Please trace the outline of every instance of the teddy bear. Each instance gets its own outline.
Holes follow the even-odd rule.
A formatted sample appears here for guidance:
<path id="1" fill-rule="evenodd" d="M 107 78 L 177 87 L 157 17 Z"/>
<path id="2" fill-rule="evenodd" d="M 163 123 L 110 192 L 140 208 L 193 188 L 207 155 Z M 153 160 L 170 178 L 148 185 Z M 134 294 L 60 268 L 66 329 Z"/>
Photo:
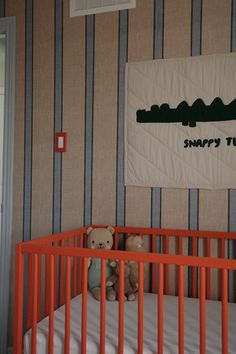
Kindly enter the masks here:
<path id="1" fill-rule="evenodd" d="M 131 235 L 126 239 L 126 243 L 125 247 L 126 251 L 133 252 L 147 252 L 147 251 L 144 247 L 144 242 L 141 236 L 137 235 Z M 132 275 L 134 283 L 138 284 L 138 263 L 135 261 L 130 261 L 130 266 L 131 270 L 130 271 Z M 144 263 L 144 288 L 148 289 L 149 273 L 149 265 L 148 263 Z"/>
<path id="2" fill-rule="evenodd" d="M 88 227 L 87 232 L 87 247 L 93 249 L 101 249 L 108 250 L 112 249 L 113 243 L 113 235 L 115 230 L 111 225 L 106 228 L 98 228 Z M 99 301 L 101 296 L 100 294 L 101 290 L 101 262 L 100 258 L 90 258 L 88 261 L 88 286 L 90 291 L 95 299 Z M 107 300 L 112 301 L 116 300 L 116 294 L 114 289 L 110 286 L 106 286 L 106 294 Z M 106 280 L 111 276 L 113 271 L 112 266 L 113 262 L 106 260 Z"/>
<path id="3" fill-rule="evenodd" d="M 132 270 L 130 261 L 125 261 L 124 264 L 124 299 L 130 301 L 134 301 L 136 298 L 135 292 L 136 293 L 138 289 L 138 285 L 135 278 L 132 273 Z M 116 297 L 118 300 L 119 296 L 119 264 L 120 263 L 116 262 L 111 264 L 112 265 L 114 269 L 114 273 L 111 277 L 107 279 L 107 286 L 110 286 L 109 287 L 113 286 L 114 289 L 116 294 Z"/>

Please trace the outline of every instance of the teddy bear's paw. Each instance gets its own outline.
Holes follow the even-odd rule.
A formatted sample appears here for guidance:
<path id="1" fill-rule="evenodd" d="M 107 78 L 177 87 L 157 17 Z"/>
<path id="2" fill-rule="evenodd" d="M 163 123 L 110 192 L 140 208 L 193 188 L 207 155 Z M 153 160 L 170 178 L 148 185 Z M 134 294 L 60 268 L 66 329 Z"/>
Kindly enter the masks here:
<path id="1" fill-rule="evenodd" d="M 109 288 L 110 287 L 113 285 L 112 281 L 107 281 L 106 284 Z"/>
<path id="2" fill-rule="evenodd" d="M 135 294 L 129 294 L 128 297 L 128 301 L 134 301 L 136 298 Z"/>
<path id="3" fill-rule="evenodd" d="M 115 293 L 111 293 L 111 295 L 110 293 L 107 299 L 109 301 L 115 301 L 116 299 L 116 294 Z"/>
<path id="4" fill-rule="evenodd" d="M 116 260 L 115 262 L 114 260 L 110 262 L 110 267 L 115 268 L 116 266 Z"/>
<path id="5" fill-rule="evenodd" d="M 99 288 L 96 288 L 92 290 L 92 293 L 94 297 L 97 301 L 100 301 L 101 297 L 100 290 Z"/>

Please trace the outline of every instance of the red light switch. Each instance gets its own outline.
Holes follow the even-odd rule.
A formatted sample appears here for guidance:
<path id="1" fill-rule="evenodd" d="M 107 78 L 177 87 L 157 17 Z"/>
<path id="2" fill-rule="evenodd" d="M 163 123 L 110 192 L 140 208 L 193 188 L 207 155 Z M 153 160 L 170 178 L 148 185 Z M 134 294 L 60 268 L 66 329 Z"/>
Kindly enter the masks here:
<path id="1" fill-rule="evenodd" d="M 58 152 L 66 152 L 67 144 L 67 134 L 64 132 L 59 132 L 57 133 L 56 134 L 56 147 L 55 151 Z"/>

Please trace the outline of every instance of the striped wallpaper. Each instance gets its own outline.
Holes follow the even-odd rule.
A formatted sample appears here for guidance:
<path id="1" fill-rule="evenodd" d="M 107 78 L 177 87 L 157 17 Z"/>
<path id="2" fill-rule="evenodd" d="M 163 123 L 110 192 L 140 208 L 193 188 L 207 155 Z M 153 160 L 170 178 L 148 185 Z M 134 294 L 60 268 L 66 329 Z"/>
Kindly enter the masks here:
<path id="1" fill-rule="evenodd" d="M 103 224 L 131 225 L 162 227 L 236 231 L 236 190 L 213 191 L 197 190 L 124 187 L 123 179 L 124 135 L 124 72 L 125 62 L 215 53 L 225 53 L 236 50 L 236 0 L 137 0 L 137 8 L 132 10 L 73 18 L 69 19 L 69 0 L 0 0 L 0 15 L 16 16 L 17 22 L 16 45 L 16 97 L 14 178 L 13 243 L 34 238 L 54 232 L 92 223 Z M 54 133 L 61 130 L 68 132 L 68 152 L 61 155 L 54 152 Z M 233 296 L 233 274 L 230 274 L 230 298 L 235 300 Z M 231 257 L 235 257 L 235 250 L 231 242 L 228 250 Z M 186 240 L 183 248 L 186 254 L 192 249 Z M 217 244 L 212 244 L 212 255 L 216 254 Z M 170 246 L 173 252 L 176 245 L 171 241 Z M 199 254 L 204 246 L 199 242 Z M 216 285 L 212 281 L 212 286 L 217 294 Z M 174 292 L 174 281 L 171 288 Z"/>

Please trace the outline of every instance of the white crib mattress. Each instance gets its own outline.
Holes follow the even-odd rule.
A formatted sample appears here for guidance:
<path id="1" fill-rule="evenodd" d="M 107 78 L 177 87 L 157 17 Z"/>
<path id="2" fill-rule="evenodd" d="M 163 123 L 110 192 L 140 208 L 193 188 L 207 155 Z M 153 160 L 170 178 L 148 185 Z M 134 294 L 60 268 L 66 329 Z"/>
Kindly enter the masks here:
<path id="1" fill-rule="evenodd" d="M 164 354 L 174 354 L 178 353 L 178 297 L 170 296 L 164 296 Z M 185 354 L 199 354 L 199 300 L 189 298 L 185 298 Z M 144 348 L 143 353 L 148 354 L 157 353 L 157 295 L 151 294 L 145 294 L 144 299 Z M 206 354 L 214 354 L 221 353 L 221 303 L 217 301 L 206 301 L 206 308 L 207 335 Z M 100 331 L 99 312 L 99 304 L 89 293 L 88 298 L 87 346 L 87 354 L 99 354 Z M 124 354 L 137 354 L 137 308 L 138 302 L 125 302 L 125 327 Z M 118 302 L 106 302 L 106 354 L 117 354 L 118 330 Z M 75 297 L 71 302 L 71 327 L 70 350 L 70 354 L 77 354 L 81 353 L 81 311 L 82 295 Z M 55 311 L 54 327 L 55 325 L 54 344 L 54 354 L 64 354 L 64 330 L 65 306 Z M 229 321 L 228 325 L 229 331 L 229 354 L 236 354 L 236 304 L 229 304 Z M 38 323 L 37 332 L 37 354 L 47 354 L 48 327 L 48 317 Z M 24 340 L 24 350 L 25 354 L 30 354 L 31 346 L 31 330 L 26 333 Z"/>

